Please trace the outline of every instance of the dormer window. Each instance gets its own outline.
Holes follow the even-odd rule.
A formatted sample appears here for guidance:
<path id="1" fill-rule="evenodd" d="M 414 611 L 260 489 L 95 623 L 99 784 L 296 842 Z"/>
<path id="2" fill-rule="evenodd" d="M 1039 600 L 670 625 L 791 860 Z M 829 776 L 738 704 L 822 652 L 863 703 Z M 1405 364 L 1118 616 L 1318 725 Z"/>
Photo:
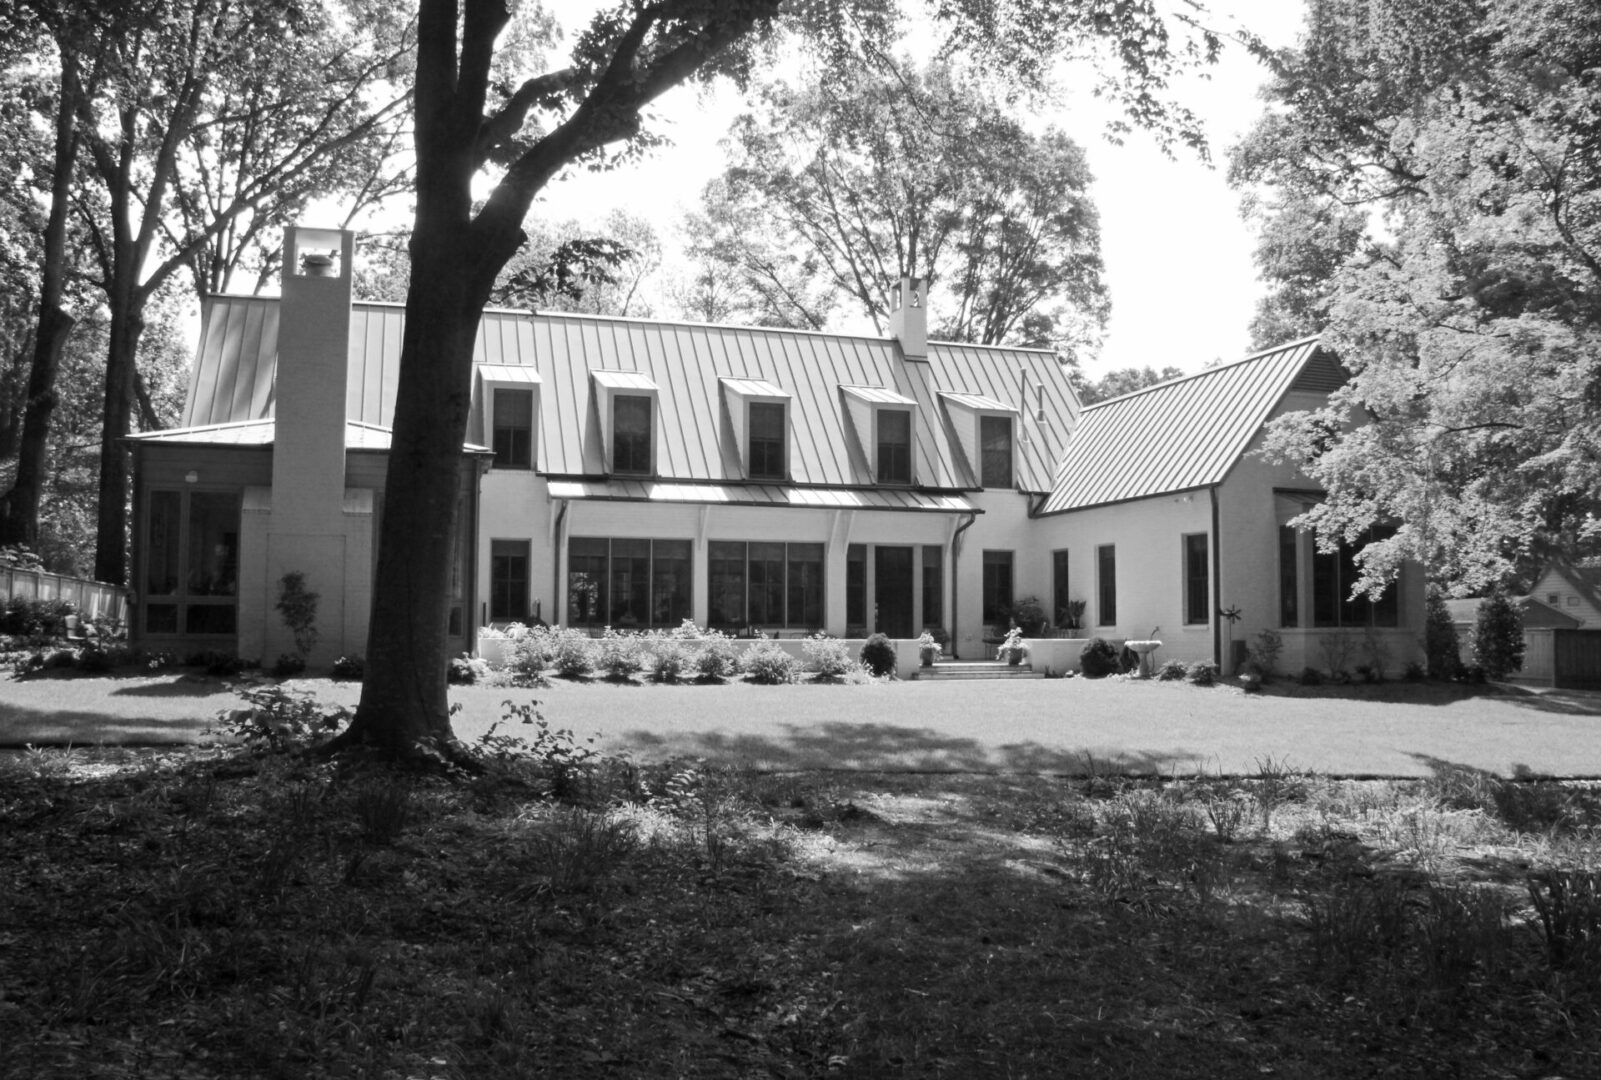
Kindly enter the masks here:
<path id="1" fill-rule="evenodd" d="M 876 459 L 875 470 L 877 482 L 888 484 L 911 484 L 911 414 L 909 410 L 881 409 L 876 414 Z"/>
<path id="2" fill-rule="evenodd" d="M 888 388 L 869 386 L 841 386 L 840 391 L 849 421 L 848 428 L 855 436 L 858 450 L 875 484 L 912 485 L 915 481 L 915 463 L 918 438 L 917 401 Z"/>
<path id="3" fill-rule="evenodd" d="M 761 379 L 724 377 L 719 380 L 727 419 L 734 443 L 738 447 L 745 478 L 758 481 L 781 482 L 789 480 L 789 393 L 781 387 Z"/>
<path id="4" fill-rule="evenodd" d="M 1014 447 L 1012 418 L 1008 416 L 983 416 L 979 418 L 980 436 L 980 459 L 981 485 L 986 488 L 1011 488 L 1013 484 L 1013 467 Z"/>
<path id="5" fill-rule="evenodd" d="M 536 465 L 537 428 L 539 407 L 540 375 L 532 366 L 480 364 L 476 368 L 479 384 L 468 435 L 472 441 L 489 446 L 494 451 L 493 468 L 508 470 L 530 470 Z"/>
<path id="6" fill-rule="evenodd" d="M 653 439 L 651 399 L 643 396 L 619 394 L 613 398 L 613 473 L 651 475 Z"/>
<path id="7" fill-rule="evenodd" d="M 591 375 L 595 392 L 597 413 L 602 427 L 606 472 L 616 475 L 652 476 L 657 474 L 656 443 L 658 388 L 647 375 L 631 371 L 593 371 Z"/>

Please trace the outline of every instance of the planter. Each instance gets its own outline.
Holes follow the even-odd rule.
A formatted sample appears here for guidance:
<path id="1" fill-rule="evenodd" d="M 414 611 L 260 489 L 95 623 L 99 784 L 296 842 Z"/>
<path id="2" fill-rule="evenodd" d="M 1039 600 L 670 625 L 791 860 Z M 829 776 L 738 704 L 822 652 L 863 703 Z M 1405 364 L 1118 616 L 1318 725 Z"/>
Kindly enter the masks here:
<path id="1" fill-rule="evenodd" d="M 1020 666 L 1022 661 L 1023 655 L 1020 651 L 1012 650 L 1007 652 L 1006 657 L 1006 661 L 1009 666 Z"/>

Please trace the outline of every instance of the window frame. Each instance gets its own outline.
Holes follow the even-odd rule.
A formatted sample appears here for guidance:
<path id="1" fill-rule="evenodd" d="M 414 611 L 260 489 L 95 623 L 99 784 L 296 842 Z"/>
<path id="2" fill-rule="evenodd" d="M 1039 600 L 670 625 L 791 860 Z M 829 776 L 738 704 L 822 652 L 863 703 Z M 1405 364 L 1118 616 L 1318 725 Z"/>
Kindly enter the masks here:
<path id="1" fill-rule="evenodd" d="M 494 454 L 492 468 L 506 470 L 533 470 L 535 461 L 533 438 L 535 427 L 535 391 L 530 387 L 502 386 L 491 384 L 489 388 L 490 404 L 490 447 Z M 520 401 L 526 403 L 526 415 L 516 419 L 526 419 L 526 424 L 519 426 L 501 424 L 501 406 L 503 401 Z M 512 444 L 503 455 L 502 449 L 502 431 L 511 432 Z M 525 436 L 520 454 L 516 453 L 517 447 L 515 435 L 520 432 Z"/>
<path id="2" fill-rule="evenodd" d="M 708 541 L 707 583 L 707 620 L 709 628 L 740 631 L 753 627 L 813 632 L 826 626 L 826 544 L 820 541 L 766 541 L 721 539 Z M 726 581 L 738 577 L 738 611 L 726 612 L 724 603 L 714 601 L 715 593 Z M 752 600 L 758 589 L 764 592 L 757 609 L 753 609 Z M 807 582 L 806 567 L 815 567 L 815 582 Z M 726 568 L 733 562 L 739 566 L 737 574 Z M 751 555 L 754 548 L 763 556 L 758 560 Z M 753 569 L 758 563 L 764 568 L 762 574 Z"/>
<path id="3" fill-rule="evenodd" d="M 999 624 L 1003 617 L 1008 617 L 1016 601 L 1015 575 L 1016 567 L 1016 551 L 1008 549 L 983 549 L 981 557 L 981 619 L 985 626 L 1000 629 Z M 1004 583 L 1002 579 L 1004 569 Z"/>
<path id="4" fill-rule="evenodd" d="M 1016 426 L 1012 414 L 990 414 L 978 415 L 979 484 L 984 488 L 1009 489 L 1015 487 L 1016 467 Z M 992 454 L 1000 454 L 988 447 L 985 427 L 1004 423 L 1006 434 L 1004 476 L 992 476 Z"/>
<path id="5" fill-rule="evenodd" d="M 1207 532 L 1181 534 L 1182 623 L 1186 626 L 1210 626 L 1212 611 L 1211 590 L 1210 538 Z"/>
<path id="6" fill-rule="evenodd" d="M 1071 619 L 1068 606 L 1072 601 L 1070 572 L 1071 566 L 1070 549 L 1052 549 L 1052 607 L 1051 614 L 1052 624 L 1058 628 L 1067 628 Z"/>
<path id="7" fill-rule="evenodd" d="M 913 464 L 916 440 L 915 419 L 912 408 L 899 406 L 881 406 L 874 410 L 874 476 L 876 484 L 909 487 L 914 483 L 915 470 Z M 904 420 L 906 436 L 904 446 L 904 475 L 889 476 L 890 470 L 886 465 L 886 448 L 899 449 L 899 442 L 890 442 L 885 439 L 885 418 L 891 415 Z M 900 464 L 892 453 L 889 460 L 894 464 Z"/>
<path id="8" fill-rule="evenodd" d="M 746 404 L 746 466 L 748 479 L 782 482 L 789 478 L 788 431 L 788 401 L 750 400 Z M 765 471 L 758 468 L 758 436 L 757 409 L 764 410 L 777 410 L 777 435 L 765 436 L 759 441 L 776 450 L 778 468 Z M 763 461 L 770 455 L 770 451 L 760 456 Z"/>
<path id="9" fill-rule="evenodd" d="M 139 625 L 142 637 L 226 640 L 237 639 L 239 623 L 239 580 L 244 501 L 243 492 L 235 488 L 162 485 L 146 489 L 142 501 L 140 526 L 143 540 L 137 580 L 140 587 Z M 217 571 L 226 581 L 225 586 L 199 589 L 192 585 L 197 571 L 194 499 L 218 496 L 233 499 L 232 546 Z M 159 592 L 150 586 L 151 557 L 156 547 L 151 530 L 155 522 L 155 506 L 160 496 L 175 496 L 177 501 L 177 521 L 169 544 L 173 570 L 171 591 Z M 190 629 L 194 613 L 216 613 L 225 609 L 232 612 L 231 626 L 223 630 Z M 172 609 L 172 629 L 151 629 L 151 609 Z M 220 534 L 224 538 L 231 535 L 225 528 Z"/>
<path id="10" fill-rule="evenodd" d="M 490 539 L 489 603 L 490 622 L 527 622 L 532 606 L 532 572 L 531 539 Z M 501 587 L 503 583 L 500 576 L 501 559 L 520 559 L 522 563 L 520 602 L 508 592 L 506 598 L 510 605 L 502 605 Z M 505 583 L 514 586 L 514 580 L 508 579 Z"/>
<path id="11" fill-rule="evenodd" d="M 1314 546 L 1310 570 L 1312 577 L 1312 627 L 1318 629 L 1396 629 L 1400 627 L 1400 592 L 1405 573 L 1404 569 L 1391 581 L 1380 599 L 1374 600 L 1366 596 L 1353 600 L 1349 598 L 1350 586 L 1359 574 L 1354 562 L 1357 546 L 1341 540 L 1336 551 L 1325 552 L 1317 548 L 1315 537 L 1309 537 Z M 1364 543 L 1394 535 L 1393 527 L 1375 526 L 1367 532 Z"/>
<path id="12" fill-rule="evenodd" d="M 592 631 L 605 626 L 630 629 L 675 629 L 687 618 L 693 617 L 694 541 L 686 537 L 570 536 L 567 543 L 565 595 L 563 599 L 567 625 Z M 575 570 L 575 546 L 603 545 L 605 552 L 587 551 L 580 556 L 588 565 L 592 560 L 604 559 L 603 568 L 597 575 L 593 616 L 580 619 L 573 614 L 573 578 L 576 573 L 592 573 L 592 569 Z M 643 564 L 644 586 L 630 579 L 626 582 L 632 602 L 637 599 L 645 610 L 645 619 L 635 615 L 632 623 L 620 625 L 615 616 L 619 586 L 619 562 L 623 559 Z M 679 597 L 659 619 L 656 615 L 663 595 L 660 579 L 665 573 L 663 562 L 682 560 L 684 579 L 683 589 L 674 589 L 672 595 Z M 643 552 L 619 555 L 615 547 L 619 542 L 629 545 L 645 544 Z M 664 545 L 683 545 L 679 554 L 667 555 L 657 549 Z"/>
<path id="13" fill-rule="evenodd" d="M 610 403 L 611 419 L 611 473 L 620 476 L 656 476 L 656 399 L 654 394 L 617 391 L 612 394 Z M 619 420 L 619 410 L 626 401 L 631 409 L 637 403 L 643 404 L 644 434 L 629 433 L 629 443 L 643 442 L 645 462 L 642 468 L 634 467 L 632 449 L 628 468 L 621 461 L 624 437 Z"/>
<path id="14" fill-rule="evenodd" d="M 1116 627 L 1117 620 L 1116 543 L 1097 545 L 1096 558 L 1097 627 Z"/>

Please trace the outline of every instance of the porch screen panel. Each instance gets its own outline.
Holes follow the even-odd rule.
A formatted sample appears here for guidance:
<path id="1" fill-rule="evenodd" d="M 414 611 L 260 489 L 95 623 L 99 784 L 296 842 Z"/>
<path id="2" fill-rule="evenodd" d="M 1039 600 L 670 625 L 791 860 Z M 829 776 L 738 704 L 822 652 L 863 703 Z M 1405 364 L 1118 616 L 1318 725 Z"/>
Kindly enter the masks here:
<path id="1" fill-rule="evenodd" d="M 687 540 L 659 540 L 651 542 L 651 625 L 664 628 L 675 627 L 691 616 L 690 600 L 691 542 Z"/>
<path id="2" fill-rule="evenodd" d="M 145 571 L 145 596 L 150 597 L 173 597 L 179 592 L 180 570 L 181 493 L 174 491 L 155 491 L 150 494 L 148 517 L 148 538 Z M 178 629 L 178 607 L 176 603 L 146 603 L 144 611 L 146 633 L 176 633 Z"/>
<path id="3" fill-rule="evenodd" d="M 708 544 L 708 624 L 713 627 L 728 628 L 747 625 L 749 621 L 745 610 L 746 582 L 746 546 L 744 542 L 712 541 Z"/>
<path id="4" fill-rule="evenodd" d="M 185 612 L 185 633 L 231 635 L 237 630 L 236 607 L 239 533 L 241 497 L 236 492 L 194 492 L 189 495 L 188 548 L 186 591 L 190 599 Z"/>
<path id="5" fill-rule="evenodd" d="M 785 625 L 792 628 L 821 629 L 823 625 L 823 565 L 824 553 L 822 544 L 788 544 L 787 549 L 788 593 L 788 606 Z"/>
<path id="6" fill-rule="evenodd" d="M 784 625 L 784 592 L 785 546 L 782 542 L 767 543 L 754 542 L 749 544 L 749 589 L 748 598 L 749 620 L 752 625 Z"/>
<path id="7" fill-rule="evenodd" d="M 650 609 L 650 541 L 637 539 L 612 539 L 611 544 L 611 603 L 609 623 L 613 628 L 635 628 L 649 623 Z"/>
<path id="8" fill-rule="evenodd" d="M 574 538 L 569 543 L 568 594 L 568 625 L 596 627 L 602 624 L 609 610 L 608 597 L 608 541 L 603 538 Z"/>

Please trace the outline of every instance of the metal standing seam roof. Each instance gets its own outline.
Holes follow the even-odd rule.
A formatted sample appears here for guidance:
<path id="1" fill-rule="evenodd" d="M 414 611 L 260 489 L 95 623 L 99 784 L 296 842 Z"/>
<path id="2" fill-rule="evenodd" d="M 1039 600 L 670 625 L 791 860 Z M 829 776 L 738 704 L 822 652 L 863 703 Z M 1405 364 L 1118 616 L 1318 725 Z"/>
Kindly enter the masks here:
<path id="1" fill-rule="evenodd" d="M 916 426 L 914 476 L 921 489 L 978 488 L 939 405 L 941 393 L 978 396 L 1018 410 L 1018 489 L 1042 493 L 1050 490 L 1052 471 L 1079 413 L 1079 404 L 1054 354 L 1041 350 L 931 342 L 927 361 L 907 361 L 893 340 L 838 334 L 568 314 L 490 310 L 483 315 L 475 348 L 475 364 L 533 368 L 540 377 L 537 469 L 547 475 L 599 477 L 605 473 L 591 378 L 656 387 L 661 429 L 657 434 L 657 465 L 663 480 L 740 481 L 739 454 L 721 404 L 718 379 L 750 380 L 778 388 L 790 397 L 790 482 L 804 487 L 847 488 L 871 486 L 871 478 L 850 451 L 839 386 L 874 387 L 915 404 L 922 419 Z M 218 297 L 209 300 L 184 421 L 186 428 L 270 417 L 277 352 L 278 298 Z M 384 426 L 391 425 L 405 310 L 397 304 L 353 304 L 346 414 L 353 420 Z"/>
<path id="2" fill-rule="evenodd" d="M 923 492 L 904 489 L 857 489 L 799 488 L 780 485 L 742 484 L 695 484 L 637 480 L 598 481 L 554 480 L 549 485 L 551 497 L 560 499 L 725 505 L 750 505 L 814 509 L 860 509 L 935 512 L 983 513 L 960 494 Z"/>
<path id="3" fill-rule="evenodd" d="M 146 444 L 227 447 L 267 447 L 273 444 L 275 437 L 275 420 L 258 420 L 155 431 L 127 436 L 127 440 Z M 355 421 L 347 421 L 345 443 L 346 450 L 387 451 L 391 445 L 391 429 Z M 465 452 L 489 455 L 493 450 L 467 441 L 462 445 Z"/>
<path id="4" fill-rule="evenodd" d="M 1308 338 L 1237 361 L 1167 382 L 1085 408 L 1056 473 L 1055 485 L 1040 512 L 1048 514 L 1210 486 L 1222 481 L 1318 348 L 1317 338 Z"/>

